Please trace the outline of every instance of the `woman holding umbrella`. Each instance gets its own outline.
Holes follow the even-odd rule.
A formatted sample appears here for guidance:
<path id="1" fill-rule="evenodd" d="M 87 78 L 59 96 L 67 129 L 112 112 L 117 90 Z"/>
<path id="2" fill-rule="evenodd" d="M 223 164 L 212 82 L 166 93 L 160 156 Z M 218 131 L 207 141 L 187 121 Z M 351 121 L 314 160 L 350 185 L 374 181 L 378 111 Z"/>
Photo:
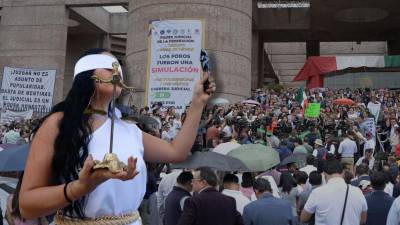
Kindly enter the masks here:
<path id="1" fill-rule="evenodd" d="M 65 100 L 54 106 L 51 112 L 39 126 L 32 141 L 23 179 L 20 195 L 20 209 L 22 217 L 28 219 L 36 218 L 57 212 L 55 220 L 57 224 L 78 224 L 83 221 L 92 224 L 141 224 L 137 211 L 146 190 L 146 169 L 144 161 L 155 162 L 177 162 L 185 159 L 195 139 L 202 110 L 210 96 L 215 90 L 215 84 L 211 83 L 207 90 L 203 91 L 203 85 L 208 78 L 208 73 L 204 73 L 203 78 L 195 85 L 192 102 L 181 130 L 172 142 L 168 143 L 158 138 L 142 132 L 136 125 L 119 119 L 115 119 L 113 151 L 123 162 L 127 163 L 125 170 L 118 172 L 112 172 L 106 169 L 93 170 L 94 159 L 100 160 L 108 150 L 111 122 L 109 117 L 118 117 L 118 111 L 114 115 L 110 109 L 110 104 L 113 100 L 114 86 L 108 82 L 94 82 L 93 76 L 98 77 L 100 81 L 114 78 L 111 69 L 115 69 L 116 59 L 112 54 L 102 49 L 94 49 L 86 53 L 76 64 L 72 87 Z M 117 95 L 121 94 L 121 89 L 119 85 L 116 89 Z"/>

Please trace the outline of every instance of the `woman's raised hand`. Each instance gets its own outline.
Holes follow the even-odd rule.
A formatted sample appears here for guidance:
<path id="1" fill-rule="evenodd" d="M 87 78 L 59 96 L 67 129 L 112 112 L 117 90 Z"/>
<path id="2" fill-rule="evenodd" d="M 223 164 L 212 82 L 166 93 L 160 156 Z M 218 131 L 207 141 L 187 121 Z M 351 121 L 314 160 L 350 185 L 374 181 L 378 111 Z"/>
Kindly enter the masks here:
<path id="1" fill-rule="evenodd" d="M 204 84 L 209 78 L 209 73 L 207 72 L 203 72 L 203 76 L 202 77 L 196 84 L 194 88 L 194 92 L 192 102 L 203 103 L 201 104 L 206 104 L 211 95 L 215 92 L 216 88 L 216 85 L 214 81 L 210 80 L 210 83 L 208 88 L 205 92 L 204 89 Z"/>

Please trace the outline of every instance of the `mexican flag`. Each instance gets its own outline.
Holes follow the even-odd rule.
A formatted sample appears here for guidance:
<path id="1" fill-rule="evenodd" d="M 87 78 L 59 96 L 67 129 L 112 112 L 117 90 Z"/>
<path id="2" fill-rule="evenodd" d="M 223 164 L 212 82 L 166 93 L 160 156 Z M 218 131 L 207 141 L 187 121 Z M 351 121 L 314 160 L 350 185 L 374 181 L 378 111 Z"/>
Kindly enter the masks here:
<path id="1" fill-rule="evenodd" d="M 343 70 L 349 68 L 371 67 L 375 68 L 396 67 L 400 67 L 400 55 L 385 56 L 381 56 L 326 56 L 322 57 L 314 56 L 308 58 L 306 63 L 294 79 L 293 81 L 298 81 L 307 80 L 307 88 L 323 87 L 323 81 L 322 74 L 323 74 L 339 70 Z"/>
<path id="2" fill-rule="evenodd" d="M 297 93 L 295 97 L 296 102 L 301 105 L 302 109 L 304 110 L 307 106 L 308 102 L 307 97 L 305 91 L 303 87 L 300 87 L 297 92 Z"/>

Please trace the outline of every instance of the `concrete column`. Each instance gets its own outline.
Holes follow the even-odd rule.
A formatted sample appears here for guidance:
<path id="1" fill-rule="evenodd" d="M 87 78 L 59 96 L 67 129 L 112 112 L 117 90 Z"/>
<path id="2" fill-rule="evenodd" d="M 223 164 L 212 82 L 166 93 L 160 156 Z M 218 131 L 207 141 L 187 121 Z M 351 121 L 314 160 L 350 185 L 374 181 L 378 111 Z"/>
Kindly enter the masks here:
<path id="1" fill-rule="evenodd" d="M 252 1 L 236 0 L 224 0 L 226 1 L 215 0 L 133 0 L 130 5 L 128 20 L 127 61 L 127 68 L 129 75 L 129 82 L 138 88 L 135 99 L 135 104 L 141 105 L 144 101 L 144 95 L 146 76 L 147 48 L 147 38 L 149 21 L 157 19 L 195 18 L 204 19 L 206 23 L 206 47 L 212 58 L 212 72 L 215 76 L 217 83 L 217 96 L 228 98 L 232 101 L 238 101 L 250 95 L 251 83 L 251 57 Z"/>
<path id="2" fill-rule="evenodd" d="M 109 36 L 100 34 L 68 34 L 67 45 L 65 65 L 65 70 L 63 82 L 63 97 L 65 97 L 70 89 L 72 85 L 73 79 L 73 75 L 75 63 L 78 61 L 80 56 L 86 51 L 91 48 L 101 48 L 110 49 L 109 45 L 105 45 L 105 40 Z"/>
<path id="3" fill-rule="evenodd" d="M 260 68 L 259 65 L 261 61 L 260 60 L 262 57 L 261 53 L 260 48 L 263 49 L 263 45 L 259 45 L 260 41 L 259 32 L 255 30 L 252 31 L 252 36 L 251 45 L 252 49 L 251 72 L 252 73 L 251 78 L 251 89 L 255 89 L 263 85 L 263 79 L 260 79 L 260 78 L 260 76 L 263 76 L 262 69 L 260 72 Z M 261 80 L 262 83 L 260 85 L 260 81 Z"/>
<path id="4" fill-rule="evenodd" d="M 3 70 L 5 66 L 26 68 L 39 69 L 57 69 L 53 100 L 53 104 L 62 100 L 63 94 L 63 85 L 66 49 L 68 18 L 68 12 L 62 1 L 49 1 L 43 0 L 39 1 L 25 0 L 16 1 L 10 0 L 3 1 L 2 17 L 0 23 L 0 75 L 3 76 Z"/>

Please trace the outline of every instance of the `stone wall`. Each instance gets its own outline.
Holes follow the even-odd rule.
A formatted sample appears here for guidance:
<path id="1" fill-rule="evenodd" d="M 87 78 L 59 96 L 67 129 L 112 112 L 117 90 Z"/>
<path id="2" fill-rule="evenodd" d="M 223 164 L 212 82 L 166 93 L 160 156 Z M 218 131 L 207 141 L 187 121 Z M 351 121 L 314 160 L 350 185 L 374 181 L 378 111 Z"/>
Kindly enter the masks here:
<path id="1" fill-rule="evenodd" d="M 130 5 L 128 21 L 127 61 L 129 76 L 129 83 L 139 88 L 136 94 L 135 103 L 139 105 L 143 104 L 146 76 L 147 48 L 147 38 L 149 21 L 156 19 L 169 19 L 186 18 L 203 19 L 206 24 L 206 37 L 205 39 L 206 47 L 212 58 L 212 73 L 216 78 L 218 87 L 216 96 L 225 97 L 233 101 L 237 101 L 249 96 L 251 87 L 251 58 L 252 2 L 240 0 L 228 0 L 224 1 L 214 0 L 144 0 L 133 0 Z"/>

